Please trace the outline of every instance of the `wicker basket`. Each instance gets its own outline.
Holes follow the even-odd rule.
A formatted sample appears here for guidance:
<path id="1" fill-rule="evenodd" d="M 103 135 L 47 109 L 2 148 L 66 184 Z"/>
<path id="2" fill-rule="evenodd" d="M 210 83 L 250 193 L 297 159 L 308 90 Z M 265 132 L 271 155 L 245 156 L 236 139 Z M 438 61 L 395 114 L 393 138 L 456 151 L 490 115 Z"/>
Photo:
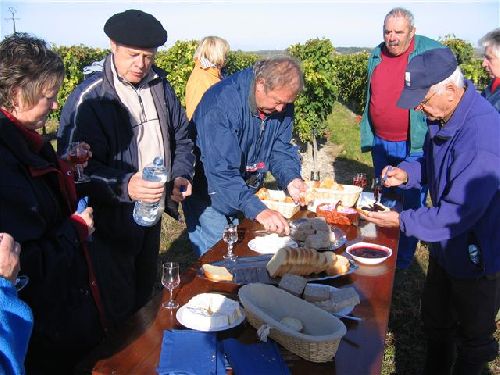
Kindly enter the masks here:
<path id="1" fill-rule="evenodd" d="M 354 185 L 343 185 L 343 190 L 316 188 L 312 189 L 312 195 L 315 199 L 310 203 L 309 207 L 314 213 L 318 204 L 325 203 L 337 203 L 339 200 L 342 201 L 342 205 L 346 207 L 354 207 L 362 191 L 362 188 Z"/>
<path id="2" fill-rule="evenodd" d="M 306 301 L 272 285 L 256 283 L 242 286 L 239 291 L 239 298 L 245 310 L 247 319 L 254 328 L 258 329 L 266 325 L 270 328 L 269 336 L 291 352 L 307 360 L 320 363 L 330 361 L 335 355 L 342 337 L 346 332 L 346 327 L 338 318 Z M 303 325 L 303 332 L 297 332 L 279 322 L 286 315 L 300 320 Z"/>
<path id="3" fill-rule="evenodd" d="M 270 209 L 275 210 L 279 212 L 286 218 L 290 218 L 296 213 L 300 210 L 300 207 L 296 204 L 292 202 L 283 202 L 271 200 L 262 200 L 263 203 Z"/>

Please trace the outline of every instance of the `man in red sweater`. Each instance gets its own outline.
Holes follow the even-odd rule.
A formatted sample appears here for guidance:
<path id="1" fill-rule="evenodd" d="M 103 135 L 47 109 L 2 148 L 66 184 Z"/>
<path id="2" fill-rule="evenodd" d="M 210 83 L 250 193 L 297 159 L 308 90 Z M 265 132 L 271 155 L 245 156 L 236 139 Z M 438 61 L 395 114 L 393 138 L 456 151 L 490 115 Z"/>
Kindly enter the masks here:
<path id="1" fill-rule="evenodd" d="M 379 177 L 383 168 L 388 165 L 396 166 L 404 160 L 411 161 L 423 156 L 422 148 L 427 128 L 424 115 L 412 109 L 408 110 L 397 107 L 397 102 L 404 87 L 406 66 L 412 58 L 428 50 L 443 47 L 440 43 L 420 35 L 415 35 L 414 19 L 411 12 L 403 8 L 394 8 L 385 17 L 383 28 L 384 41 L 373 50 L 368 62 L 368 74 L 369 80 L 367 96 L 367 104 L 361 122 L 360 134 L 362 151 L 371 151 L 374 167 L 375 176 Z M 381 202 L 388 207 L 395 207 L 398 201 L 398 209 L 417 209 L 425 204 L 427 188 L 423 186 L 422 190 L 416 189 L 405 190 L 397 188 L 383 188 Z M 398 249 L 397 268 L 406 269 L 411 263 L 418 240 L 414 237 L 408 237 L 401 231 Z"/>

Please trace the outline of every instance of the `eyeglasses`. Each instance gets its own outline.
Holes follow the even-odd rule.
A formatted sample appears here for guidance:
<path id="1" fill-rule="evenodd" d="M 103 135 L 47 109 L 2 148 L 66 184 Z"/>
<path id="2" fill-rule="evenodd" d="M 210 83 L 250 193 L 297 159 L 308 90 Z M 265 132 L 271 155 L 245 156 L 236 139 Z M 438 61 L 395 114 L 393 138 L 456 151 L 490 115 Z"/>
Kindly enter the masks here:
<path id="1" fill-rule="evenodd" d="M 427 104 L 437 93 L 437 91 L 435 91 L 431 96 L 426 99 L 425 99 L 416 106 L 415 108 L 423 107 L 423 106 L 427 105 Z"/>

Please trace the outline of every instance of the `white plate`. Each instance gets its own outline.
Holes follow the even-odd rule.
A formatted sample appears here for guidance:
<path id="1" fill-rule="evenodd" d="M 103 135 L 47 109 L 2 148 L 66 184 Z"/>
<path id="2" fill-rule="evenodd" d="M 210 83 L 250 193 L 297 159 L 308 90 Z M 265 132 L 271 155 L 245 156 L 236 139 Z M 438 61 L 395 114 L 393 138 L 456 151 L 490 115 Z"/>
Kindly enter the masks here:
<path id="1" fill-rule="evenodd" d="M 179 323 L 188 328 L 200 331 L 209 332 L 216 332 L 225 330 L 236 327 L 240 324 L 245 320 L 245 316 L 244 311 L 242 308 L 240 309 L 242 315 L 232 324 L 225 326 L 212 329 L 204 330 L 198 328 L 192 325 L 187 321 L 185 321 L 184 316 L 183 318 L 184 313 L 187 308 L 185 304 L 183 306 L 179 308 L 176 314 L 176 317 Z"/>
<path id="2" fill-rule="evenodd" d="M 257 237 L 248 242 L 248 247 L 252 250 L 259 253 L 264 254 L 273 254 L 277 252 L 281 248 L 286 246 L 293 247 L 298 247 L 297 242 L 292 239 L 288 236 L 284 237 L 280 237 L 276 234 L 270 234 L 263 236 Z"/>
<path id="3" fill-rule="evenodd" d="M 358 242 L 351 245 L 346 248 L 346 253 L 348 254 L 356 261 L 363 264 L 372 265 L 379 264 L 383 262 L 392 255 L 392 249 L 385 246 L 367 242 Z M 367 247 L 381 250 L 387 252 L 387 256 L 383 257 L 375 258 L 371 258 L 356 256 L 352 254 L 352 250 L 362 247 Z"/>

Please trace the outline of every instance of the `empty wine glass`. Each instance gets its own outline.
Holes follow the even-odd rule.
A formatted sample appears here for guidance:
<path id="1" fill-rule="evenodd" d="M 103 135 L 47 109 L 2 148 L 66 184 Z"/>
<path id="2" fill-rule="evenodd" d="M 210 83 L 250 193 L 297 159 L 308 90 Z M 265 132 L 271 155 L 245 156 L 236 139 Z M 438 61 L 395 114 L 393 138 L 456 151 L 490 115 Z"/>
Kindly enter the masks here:
<path id="1" fill-rule="evenodd" d="M 22 290 L 28 283 L 29 281 L 29 277 L 26 275 L 21 275 L 16 278 L 15 287 L 18 292 Z"/>
<path id="2" fill-rule="evenodd" d="M 83 173 L 83 165 L 89 158 L 89 150 L 81 146 L 81 142 L 70 142 L 68 149 L 68 154 L 69 160 L 74 166 L 75 164 L 76 174 L 75 183 L 82 183 L 91 181 L 89 177 Z"/>
<path id="3" fill-rule="evenodd" d="M 228 245 L 228 250 L 227 254 L 223 256 L 223 258 L 229 261 L 235 261 L 237 258 L 237 256 L 233 254 L 233 244 L 237 242 L 238 238 L 237 225 L 233 224 L 229 224 L 225 226 L 223 234 L 223 239 Z"/>
<path id="4" fill-rule="evenodd" d="M 162 304 L 162 307 L 168 309 L 175 309 L 179 307 L 178 303 L 175 302 L 172 298 L 173 291 L 180 283 L 179 268 L 179 264 L 175 262 L 165 262 L 162 266 L 162 275 L 161 282 L 164 287 L 169 290 L 170 294 L 168 302 Z"/>
<path id="5" fill-rule="evenodd" d="M 373 178 L 372 183 L 372 187 L 374 195 L 375 202 L 379 202 L 381 197 L 382 189 L 383 188 L 382 183 L 380 178 Z"/>

